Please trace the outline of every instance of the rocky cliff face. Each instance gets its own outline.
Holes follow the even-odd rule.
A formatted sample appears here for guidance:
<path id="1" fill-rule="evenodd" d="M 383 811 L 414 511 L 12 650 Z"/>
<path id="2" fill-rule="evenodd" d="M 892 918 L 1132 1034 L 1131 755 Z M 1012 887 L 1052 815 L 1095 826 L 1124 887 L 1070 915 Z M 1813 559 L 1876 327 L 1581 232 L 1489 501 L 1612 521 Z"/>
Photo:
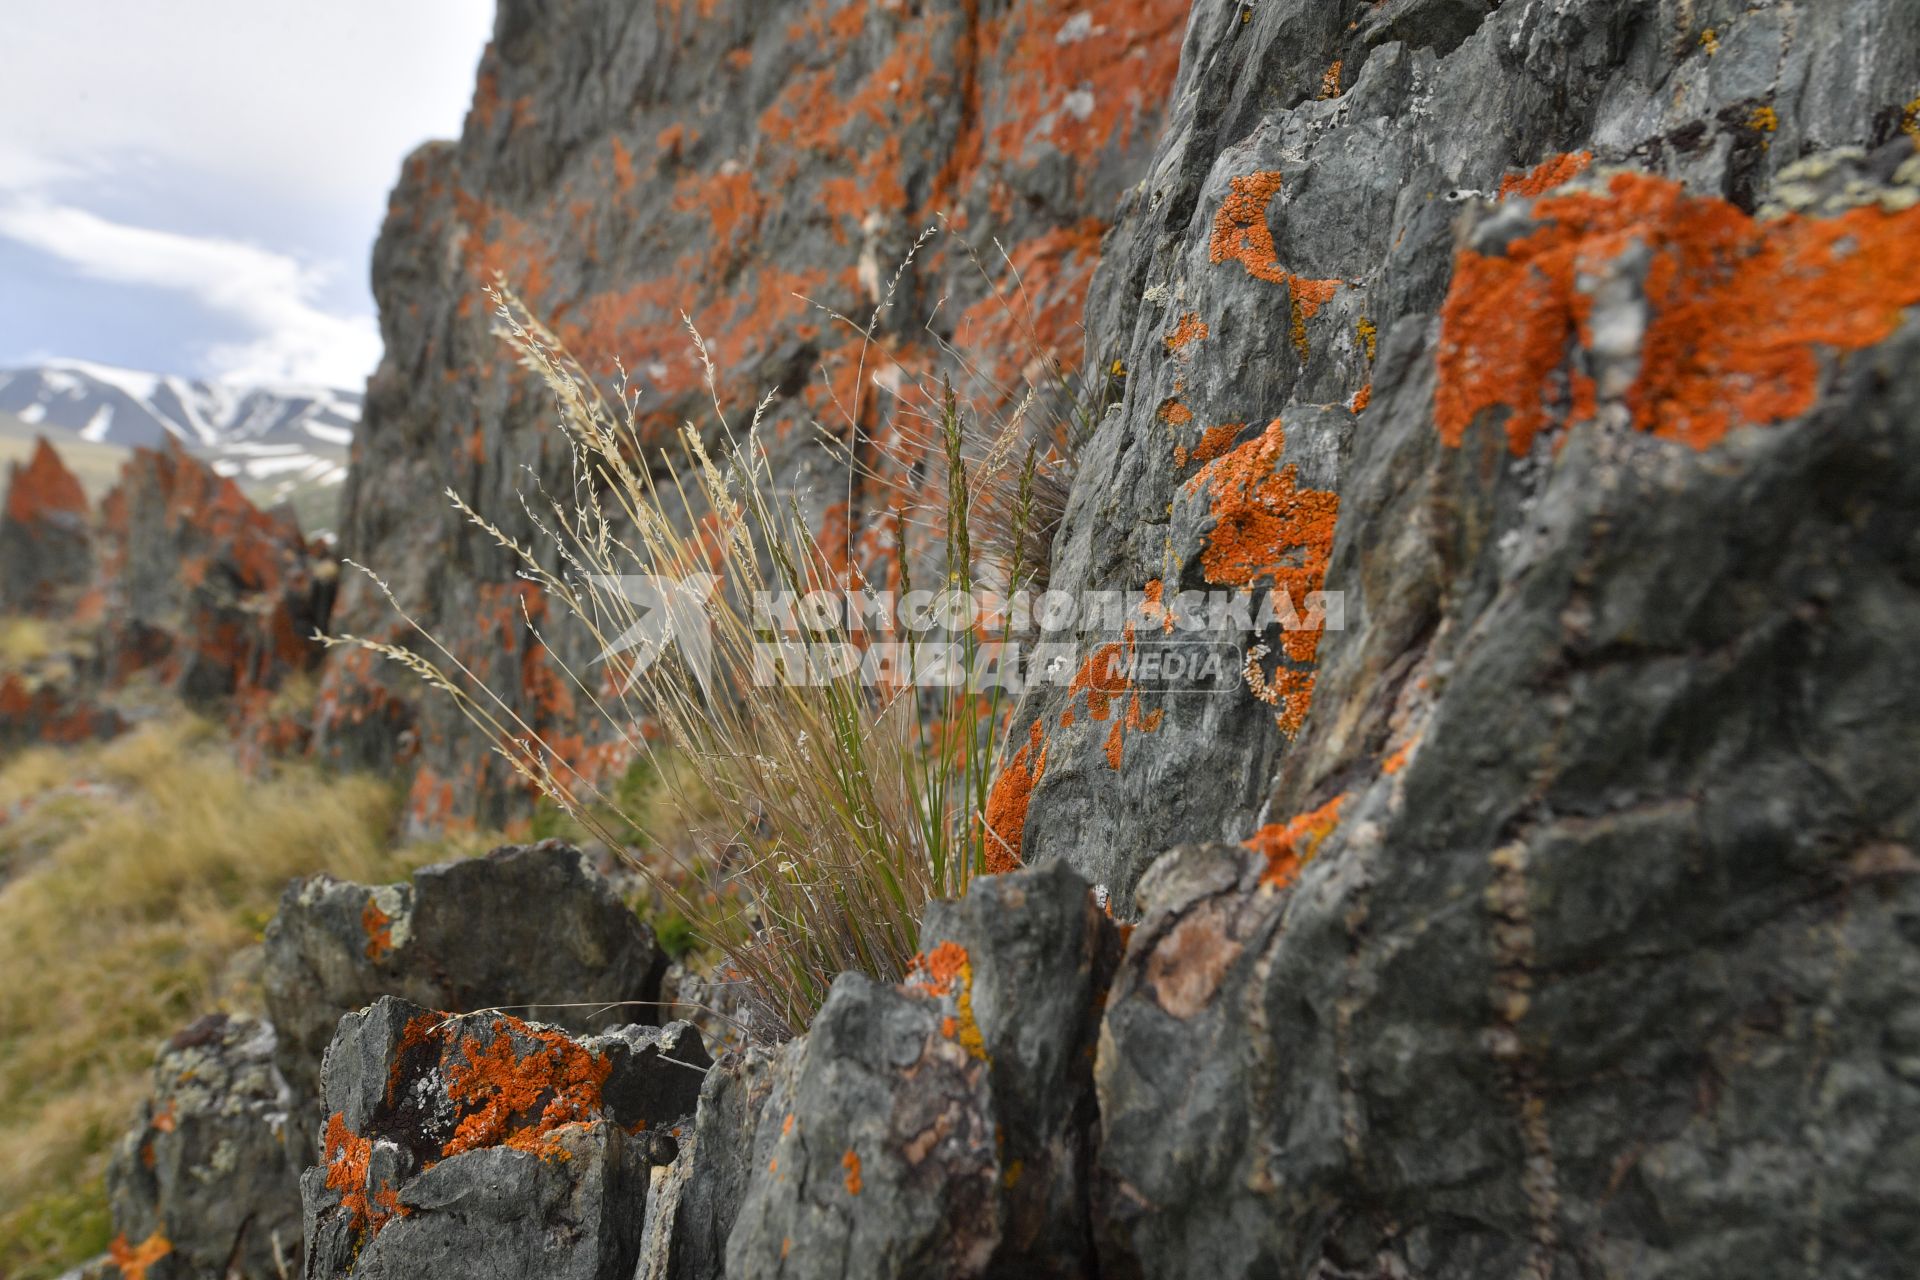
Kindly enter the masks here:
<path id="1" fill-rule="evenodd" d="M 481 291 L 500 273 L 598 375 L 631 371 L 647 423 L 663 443 L 682 422 L 713 420 L 682 313 L 709 339 L 721 368 L 721 401 L 743 418 L 767 391 L 777 466 L 822 527 L 886 526 L 885 494 L 836 503 L 845 479 L 806 424 L 884 432 L 893 401 L 859 376 L 860 340 L 822 309 L 866 320 L 921 231 L 943 216 L 952 229 L 921 249 L 864 366 L 930 370 L 948 342 L 1007 385 L 1033 360 L 1077 361 L 1083 298 L 1119 194 L 1138 178 L 1164 113 L 1187 11 L 1181 0 L 1084 9 L 1065 0 L 940 0 L 911 4 L 800 0 L 615 5 L 504 0 L 462 139 L 418 151 L 402 175 L 374 261 L 387 354 L 371 385 L 347 498 L 344 553 L 388 576 L 403 607 L 590 769 L 601 758 L 593 726 L 533 634 L 546 615 L 495 545 L 434 497 L 451 485 L 512 534 L 538 545 L 516 495 L 566 483 L 566 463 L 544 390 L 508 361 Z M 361 654 L 332 667 L 326 684 L 323 739 L 336 758 L 387 763 L 398 750 L 414 775 L 411 816 L 423 824 L 506 812 L 506 785 L 448 705 Z M 340 629 L 416 642 L 369 583 L 348 581 L 341 601 Z"/>
<path id="2" fill-rule="evenodd" d="M 1920 751 L 1920 481 L 1920 12 L 1900 0 L 1831 5 L 1708 0 L 1198 1 L 1145 180 L 1128 187 L 1087 302 L 1087 355 L 1126 383 L 1086 453 L 1051 570 L 1054 586 L 1139 594 L 1135 620 L 1105 638 L 1123 656 L 1182 626 L 1199 591 L 1342 592 L 1317 625 L 1233 628 L 1247 686 L 1177 694 L 1100 668 L 1028 705 L 992 814 L 1031 864 L 928 914 L 915 973 L 898 988 L 844 975 L 809 1033 L 781 1047 L 720 1055 L 667 1142 L 646 1142 L 604 1087 L 656 1029 L 590 1036 L 380 1005 L 344 1020 L 317 1079 L 341 1122 L 305 1177 L 309 1277 L 435 1273 L 460 1248 L 604 1276 L 1171 1276 L 1346 1278 L 1905 1276 L 1920 1256 L 1920 836 L 1911 762 Z M 906 210 L 941 192 L 945 161 L 920 170 L 917 103 L 960 103 L 954 155 L 978 156 L 987 217 L 1059 209 L 1077 106 L 1017 115 L 1033 202 L 994 206 L 994 88 L 1022 64 L 1008 13 L 828 5 L 798 59 L 770 52 L 779 26 L 665 3 L 641 12 L 507 7 L 468 138 L 419 159 L 382 251 L 402 289 L 461 280 L 469 248 L 535 277 L 566 325 L 613 313 L 638 369 L 652 312 L 596 312 L 585 258 L 561 260 L 551 214 L 473 206 L 482 171 L 519 193 L 596 171 L 652 212 L 597 249 L 680 262 L 700 218 L 730 230 L 687 261 L 722 297 L 816 260 L 765 257 L 769 244 L 851 253 L 868 220 L 771 205 L 773 191 L 890 193 L 875 169 L 829 189 L 794 154 L 849 164 L 900 137 Z M 482 340 L 447 292 L 423 328 L 395 309 L 354 508 L 362 546 L 414 549 L 400 594 L 427 610 L 464 605 L 436 568 L 480 553 L 372 486 L 445 461 L 444 372 Z M 747 95 L 704 139 L 673 129 L 649 155 L 550 111 L 533 87 L 564 74 L 579 100 L 655 122 L 689 64 Z M 836 115 L 826 136 L 775 127 L 792 86 L 893 85 L 889 60 L 923 17 L 941 33 L 916 73 L 927 92 Z M 507 373 L 487 372 L 474 475 L 506 493 L 506 461 L 539 461 Z M 331 674 L 343 752 L 354 714 L 428 722 L 355 670 Z M 772 328 L 725 330 L 765 372 L 818 358 L 753 347 Z M 1054 50 L 1126 20 L 1091 11 L 1053 29 Z M 661 355 L 660 402 L 690 393 Z"/>

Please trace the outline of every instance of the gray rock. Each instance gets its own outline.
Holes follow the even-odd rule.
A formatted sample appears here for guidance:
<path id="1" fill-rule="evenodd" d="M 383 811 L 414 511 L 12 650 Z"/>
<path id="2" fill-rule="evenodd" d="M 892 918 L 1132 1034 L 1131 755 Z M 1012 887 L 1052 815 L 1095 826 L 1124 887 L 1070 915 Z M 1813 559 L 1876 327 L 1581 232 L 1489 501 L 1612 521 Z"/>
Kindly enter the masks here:
<path id="1" fill-rule="evenodd" d="M 906 986 L 893 989 L 852 973 L 841 976 L 795 1057 L 790 1089 L 777 1089 L 761 1113 L 755 1168 L 727 1248 L 727 1274 L 856 1277 L 1068 1276 L 1090 1274 L 1092 1260 L 1086 1212 L 1093 1033 L 1101 994 L 1115 958 L 1118 938 L 1077 875 L 1059 867 L 977 880 L 964 901 L 931 908 L 922 929 L 923 963 Z"/>
<path id="2" fill-rule="evenodd" d="M 279 1065 L 302 1104 L 303 1148 L 311 1149 L 321 1058 L 343 1014 L 393 994 L 430 1008 L 455 1012 L 499 1008 L 518 1016 L 583 1031 L 656 1021 L 654 1005 L 663 960 L 649 930 L 570 846 L 549 842 L 533 846 L 506 846 L 480 858 L 439 864 L 416 872 L 410 883 L 368 887 L 317 876 L 291 884 L 266 932 L 266 989 L 268 1009 L 280 1034 Z"/>
<path id="3" fill-rule="evenodd" d="M 648 1198 L 646 1226 L 635 1280 L 706 1280 L 724 1275 L 726 1246 L 751 1177 L 771 1160 L 775 1131 L 762 1132 L 760 1123 L 770 1099 L 791 1100 L 793 1072 L 805 1043 L 802 1039 L 773 1052 L 755 1047 L 722 1055 L 703 1083 L 693 1128 L 680 1139 L 677 1157 L 670 1168 L 656 1169 Z"/>
<path id="4" fill-rule="evenodd" d="M 636 1265 L 652 1168 L 672 1163 L 710 1063 L 697 1034 L 685 1024 L 621 1028 L 603 1035 L 572 1038 L 561 1030 L 496 1014 L 444 1015 L 389 997 L 344 1018 L 323 1069 L 322 1096 L 328 1115 L 320 1164 L 302 1177 L 309 1280 L 336 1277 L 564 1277 L 629 1280 Z"/>
<path id="5" fill-rule="evenodd" d="M 115 1148 L 107 1178 L 115 1237 L 112 1261 L 146 1260 L 149 1280 L 271 1280 L 298 1272 L 301 1258 L 298 1170 L 288 1146 L 291 1096 L 274 1063 L 274 1028 L 258 1020 L 211 1015 L 178 1032 L 161 1049 L 154 1064 L 154 1095 L 142 1105 L 134 1127 Z"/>
<path id="6" fill-rule="evenodd" d="M 1614 0 L 1604 4 L 1397 0 L 1353 13 L 1309 0 L 1195 3 L 1162 143 L 1108 239 L 1087 309 L 1088 365 L 1127 367 L 1125 396 L 1089 442 L 1054 553 L 1052 585 L 1069 590 L 1202 589 L 1218 576 L 1195 551 L 1217 537 L 1222 505 L 1191 500 L 1203 432 L 1241 422 L 1243 442 L 1277 419 L 1287 441 L 1273 468 L 1298 461 L 1301 483 L 1339 495 L 1339 535 L 1416 557 L 1400 577 L 1420 600 L 1438 591 L 1434 551 L 1421 546 L 1416 527 L 1361 505 L 1391 500 L 1403 518 L 1421 489 L 1422 460 L 1401 456 L 1379 481 L 1349 482 L 1343 452 L 1416 404 L 1386 404 L 1407 379 L 1389 360 L 1431 360 L 1430 348 L 1391 354 L 1389 335 L 1437 313 L 1448 291 L 1459 217 L 1495 202 L 1504 182 L 1568 152 L 1666 175 L 1752 211 L 1782 179 L 1782 194 L 1810 207 L 1855 167 L 1884 173 L 1920 68 L 1920 11 L 1894 0 L 1838 5 L 1741 5 L 1711 0 Z M 1247 695 L 1156 694 L 1142 690 L 1142 719 L 1164 713 L 1154 733 L 1126 731 L 1120 769 L 1105 757 L 1112 721 L 1091 722 L 1083 695 L 1055 689 L 1025 709 L 1049 748 L 1028 805 L 1024 845 L 1029 862 L 1063 857 L 1125 904 L 1153 856 L 1182 842 L 1238 841 L 1290 812 L 1267 804 L 1274 772 L 1318 767 L 1272 708 Z M 1379 579 L 1399 562 L 1384 552 L 1328 569 L 1326 588 L 1349 596 L 1346 629 L 1395 628 L 1371 653 L 1399 656 L 1418 609 L 1355 613 L 1356 568 Z M 1322 669 L 1312 718 L 1321 731 L 1350 731 L 1367 694 L 1350 684 L 1333 697 Z M 1254 565 L 1295 567 L 1306 558 L 1286 528 L 1265 530 Z M 1804 173 L 1806 153 L 1846 145 L 1877 158 Z M 1254 220 L 1227 207 L 1257 174 L 1274 184 Z M 1283 664 L 1302 678 L 1334 658 L 1330 630 L 1324 653 Z M 1188 315 L 1208 334 L 1170 348 Z M 1272 673 L 1282 635 L 1235 637 L 1267 644 Z M 1373 407 L 1352 422 L 1351 406 L 1366 389 Z M 1192 420 L 1171 423 L 1162 410 L 1175 402 Z M 1292 282 L 1333 282 L 1331 294 Z"/>
<path id="7" fill-rule="evenodd" d="M 1153 407 L 1182 376 L 1201 422 L 1302 420 L 1370 385 L 1335 480 L 1341 509 L 1326 584 L 1345 593 L 1345 629 L 1323 637 L 1311 710 L 1290 741 L 1275 737 L 1256 804 L 1227 760 L 1170 820 L 1167 758 L 1212 749 L 1173 718 L 1081 805 L 1108 815 L 1097 832 L 1033 791 L 1028 856 L 1060 859 L 1134 889 L 1143 915 L 1107 1006 L 1097 1067 L 1101 1130 L 1094 1216 L 1103 1275 L 1526 1277 L 1893 1276 L 1920 1255 L 1912 1037 L 1920 966 L 1912 764 L 1920 744 L 1920 670 L 1906 639 L 1920 623 L 1920 489 L 1909 461 L 1920 442 L 1920 324 L 1850 354 L 1809 343 L 1790 317 L 1749 335 L 1750 303 L 1716 318 L 1755 351 L 1806 350 L 1809 401 L 1774 421 L 1687 443 L 1668 438 L 1743 394 L 1714 332 L 1659 350 L 1648 337 L 1660 214 L 1587 249 L 1576 287 L 1592 299 L 1591 328 L 1548 350 L 1545 386 L 1501 385 L 1514 403 L 1471 415 L 1451 444 L 1436 424 L 1447 341 L 1491 355 L 1533 336 L 1509 308 L 1442 336 L 1462 250 L 1496 262 L 1576 211 L 1498 195 L 1502 181 L 1564 152 L 1590 150 L 1599 175 L 1569 187 L 1607 206 L 1607 167 L 1680 179 L 1735 238 L 1758 207 L 1911 209 L 1903 184 L 1867 162 L 1894 133 L 1920 64 L 1920 11 L 1898 3 L 1759 6 L 1642 1 L 1606 5 L 1389 3 L 1347 27 L 1326 6 L 1198 4 L 1173 120 L 1147 186 L 1114 236 L 1088 327 L 1130 366 L 1128 401 L 1104 426 L 1068 517 L 1054 579 L 1133 586 L 1156 570 L 1137 532 L 1179 496 L 1140 455 L 1168 448 Z M 1344 282 L 1307 327 L 1308 351 L 1241 354 L 1246 334 L 1280 330 L 1288 294 L 1207 252 L 1215 219 L 1237 176 L 1283 175 L 1263 218 L 1284 268 Z M 1709 388 L 1636 421 L 1635 379 L 1691 363 Z M 1187 309 L 1213 328 L 1183 374 L 1160 338 Z M 1530 447 L 1509 448 L 1515 409 L 1544 394 L 1553 411 Z M 1109 834 L 1143 828 L 1188 844 L 1169 856 Z M 1862 262 L 1889 290 L 1914 288 L 1904 269 Z M 1576 374 L 1593 379 L 1592 412 L 1571 414 Z M 1335 58 L 1343 61 L 1338 98 L 1315 92 Z"/>

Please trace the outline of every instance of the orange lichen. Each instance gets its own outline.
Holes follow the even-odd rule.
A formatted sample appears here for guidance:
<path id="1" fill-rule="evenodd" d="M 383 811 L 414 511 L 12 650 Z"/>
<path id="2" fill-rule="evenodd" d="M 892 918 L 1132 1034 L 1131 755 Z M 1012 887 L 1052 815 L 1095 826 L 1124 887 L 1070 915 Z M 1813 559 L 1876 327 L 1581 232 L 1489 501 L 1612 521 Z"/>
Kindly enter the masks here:
<path id="1" fill-rule="evenodd" d="M 987 837 L 984 855 L 984 871 L 988 874 L 1000 874 L 1019 868 L 1025 823 L 1033 788 L 1045 771 L 1046 748 L 1041 724 L 1036 720 L 1030 728 L 1029 741 L 1018 749 L 994 782 L 989 792 L 985 816 Z"/>
<path id="2" fill-rule="evenodd" d="M 1579 412 L 1588 390 L 1557 376 L 1573 349 L 1590 347 L 1590 297 L 1577 283 L 1632 247 L 1649 253 L 1645 289 L 1650 313 L 1637 376 L 1623 397 L 1636 428 L 1701 449 L 1717 444 L 1736 424 L 1769 425 L 1811 410 L 1818 392 L 1821 347 L 1850 352 L 1883 341 L 1900 324 L 1903 309 L 1920 301 L 1920 208 L 1895 213 L 1864 206 L 1830 218 L 1785 217 L 1761 223 L 1718 198 L 1688 196 L 1677 183 L 1639 174 L 1614 176 L 1605 194 L 1571 193 L 1543 197 L 1534 209 L 1541 228 L 1508 245 L 1504 257 L 1461 251 L 1443 317 L 1435 417 L 1443 441 L 1456 447 L 1481 412 L 1504 406 L 1509 448 L 1521 456 L 1561 412 Z"/>
<path id="3" fill-rule="evenodd" d="M 123 1233 L 114 1238 L 108 1249 L 109 1260 L 118 1270 L 122 1280 L 146 1280 L 148 1268 L 172 1253 L 172 1244 L 161 1231 L 157 1230 L 137 1245 L 130 1245 Z"/>
<path id="4" fill-rule="evenodd" d="M 1573 180 L 1589 168 L 1594 157 L 1590 151 L 1557 155 L 1550 158 L 1523 175 L 1509 175 L 1503 178 L 1499 191 L 1499 199 L 1504 200 L 1514 196 L 1534 198 Z"/>
<path id="5" fill-rule="evenodd" d="M 1382 772 L 1387 775 L 1395 775 L 1403 769 L 1419 739 L 1417 735 L 1400 745 L 1382 763 Z"/>
<path id="6" fill-rule="evenodd" d="M 393 920 L 383 911 L 374 897 L 370 895 L 361 914 L 361 925 L 367 940 L 364 951 L 367 959 L 377 963 L 387 958 L 394 949 L 392 934 Z"/>
<path id="7" fill-rule="evenodd" d="M 1247 847 L 1266 857 L 1267 865 L 1260 878 L 1262 884 L 1284 887 L 1294 882 L 1302 868 L 1315 857 L 1321 844 L 1337 828 L 1340 810 L 1346 798 L 1344 794 L 1284 824 L 1270 824 L 1263 827 L 1245 842 Z"/>
<path id="8" fill-rule="evenodd" d="M 342 1209 L 347 1210 L 353 1231 L 375 1234 L 395 1216 L 406 1216 L 409 1211 L 397 1202 L 397 1193 L 382 1180 L 375 1187 L 370 1172 L 372 1141 L 355 1133 L 346 1125 L 343 1112 L 336 1112 L 330 1117 L 324 1134 L 322 1160 L 326 1167 L 326 1187 L 340 1193 Z"/>
<path id="9" fill-rule="evenodd" d="M 965 948 L 950 940 L 914 958 L 908 984 L 919 993 L 938 998 L 952 996 L 955 1002 L 955 1014 L 942 1021 L 943 1034 L 961 1045 L 971 1057 L 981 1060 L 987 1059 L 983 1035 L 975 1019 L 971 999 L 973 976 L 969 956 Z"/>
<path id="10" fill-rule="evenodd" d="M 1357 414 L 1361 413 L 1370 405 L 1372 393 L 1372 383 L 1368 382 L 1354 395 L 1349 403 L 1349 408 L 1352 413 Z"/>
<path id="11" fill-rule="evenodd" d="M 1214 521 L 1200 559 L 1208 583 L 1247 588 L 1267 585 L 1295 610 L 1304 608 L 1308 594 L 1322 590 L 1340 505 L 1336 493 L 1301 487 L 1295 465 L 1276 467 L 1285 447 L 1284 425 L 1276 418 L 1262 435 L 1209 463 L 1188 482 L 1188 493 L 1207 492 Z M 1302 626 L 1281 630 L 1281 654 L 1292 667 L 1283 666 L 1270 680 L 1257 680 L 1253 662 L 1249 662 L 1249 684 L 1257 695 L 1280 708 L 1280 726 L 1289 733 L 1296 731 L 1310 702 L 1313 682 L 1308 666 L 1316 657 L 1323 628 Z"/>
<path id="12" fill-rule="evenodd" d="M 1235 422 L 1204 429 L 1200 442 L 1186 454 L 1185 461 L 1189 463 L 1205 463 L 1224 455 L 1232 446 L 1233 440 L 1244 427 L 1245 423 Z"/>
<path id="13" fill-rule="evenodd" d="M 1192 421 L 1194 416 L 1192 410 L 1177 400 L 1169 399 L 1162 404 L 1159 410 L 1159 417 L 1171 426 L 1183 426 Z"/>
<path id="14" fill-rule="evenodd" d="M 850 1148 L 843 1155 L 841 1163 L 846 1172 L 844 1181 L 848 1195 L 859 1196 L 863 1185 L 861 1160 L 857 1152 Z"/>
<path id="15" fill-rule="evenodd" d="M 949 941 L 941 943 L 929 951 L 915 957 L 913 971 L 924 976 L 911 980 L 925 994 L 937 997 L 948 995 L 954 990 L 955 984 L 970 974 L 969 956 L 965 948 L 954 942 Z"/>
<path id="16" fill-rule="evenodd" d="M 602 1118 L 602 1089 L 611 1071 L 612 1061 L 589 1051 L 559 1031 L 503 1017 L 494 1020 L 487 1035 L 465 1034 L 459 1047 L 465 1061 L 452 1063 L 447 1070 L 447 1094 L 465 1112 L 441 1153 L 449 1157 L 465 1151 L 503 1145 L 550 1157 L 563 1154 L 554 1137 L 560 1129 Z M 516 1040 L 531 1040 L 536 1047 L 524 1051 Z"/>
<path id="17" fill-rule="evenodd" d="M 1323 100 L 1338 98 L 1342 92 L 1343 60 L 1335 60 L 1323 75 L 1319 96 Z"/>
<path id="18" fill-rule="evenodd" d="M 1169 352 L 1178 352 L 1192 344 L 1206 339 L 1209 335 L 1209 327 L 1195 312 L 1187 312 L 1181 316 L 1174 330 L 1164 337 L 1165 346 Z"/>
<path id="19" fill-rule="evenodd" d="M 1210 237 L 1209 258 L 1212 263 L 1237 262 L 1254 278 L 1288 287 L 1300 322 L 1310 318 L 1337 292 L 1338 280 L 1311 280 L 1293 275 L 1280 267 L 1272 234 L 1266 219 L 1266 207 L 1282 187 L 1283 177 L 1278 171 L 1263 171 L 1231 179 L 1230 192 L 1216 216 Z"/>
<path id="20" fill-rule="evenodd" d="M 611 141 L 613 155 L 612 161 L 616 192 L 622 195 L 630 193 L 638 181 L 634 165 L 632 151 L 622 139 L 616 136 Z"/>

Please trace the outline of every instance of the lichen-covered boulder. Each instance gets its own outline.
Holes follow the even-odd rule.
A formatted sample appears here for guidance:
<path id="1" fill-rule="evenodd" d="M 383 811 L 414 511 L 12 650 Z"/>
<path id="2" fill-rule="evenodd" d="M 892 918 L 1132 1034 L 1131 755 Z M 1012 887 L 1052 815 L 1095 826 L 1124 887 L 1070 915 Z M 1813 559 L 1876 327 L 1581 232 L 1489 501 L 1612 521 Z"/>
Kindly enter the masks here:
<path id="1" fill-rule="evenodd" d="M 36 440 L 33 454 L 25 465 L 10 464 L 4 504 L 0 506 L 0 612 L 46 613 L 68 608 L 88 586 L 93 564 L 89 508 L 82 486 L 44 437 Z"/>
<path id="2" fill-rule="evenodd" d="M 211 1014 L 179 1032 L 163 1045 L 155 1061 L 153 1097 L 142 1105 L 135 1125 L 114 1150 L 108 1180 L 115 1239 L 107 1257 L 120 1276 L 143 1275 L 148 1280 L 273 1280 L 297 1273 L 302 1259 L 297 1155 L 290 1147 L 291 1096 L 274 1063 L 274 1028 L 257 1020 Z"/>
<path id="3" fill-rule="evenodd" d="M 342 1020 L 323 1067 L 322 1102 L 328 1114 L 318 1164 L 302 1177 L 309 1279 L 472 1280 L 477 1277 L 554 1277 L 566 1280 L 630 1280 L 636 1265 L 652 1169 L 675 1159 L 677 1138 L 690 1122 L 710 1060 L 690 1026 L 625 1027 L 597 1036 L 571 1037 L 559 1029 L 492 1013 L 450 1016 L 389 997 Z"/>
<path id="4" fill-rule="evenodd" d="M 267 929 L 265 983 L 268 1009 L 280 1034 L 279 1062 L 301 1105 L 304 1130 L 316 1119 L 320 1060 L 342 1016 L 388 994 L 448 1012 L 500 1008 L 519 1016 L 580 1031 L 658 1021 L 654 1004 L 663 960 L 650 930 L 571 845 L 502 846 L 483 857 L 439 864 L 418 871 L 408 883 L 369 887 L 317 876 L 291 884 Z"/>
<path id="5" fill-rule="evenodd" d="M 1117 953 L 1117 931 L 1094 904 L 1086 883 L 1064 866 L 976 881 L 964 901 L 930 907 L 921 930 L 925 950 L 910 981 L 895 989 L 853 973 L 841 976 L 799 1050 L 786 1084 L 762 1109 L 753 1176 L 727 1246 L 727 1274 L 844 1277 L 1076 1276 L 1090 1273 L 1092 1260 L 1086 1213 L 1093 1038 L 1098 1006 Z"/>
<path id="6" fill-rule="evenodd" d="M 117 485 L 102 501 L 97 553 L 102 657 L 109 682 L 148 669 L 192 703 L 207 704 L 234 697 L 260 702 L 290 676 L 317 668 L 323 653 L 314 633 L 327 629 L 338 565 L 304 538 L 289 511 L 261 512 L 235 484 L 171 440 L 163 450 L 135 449 Z"/>

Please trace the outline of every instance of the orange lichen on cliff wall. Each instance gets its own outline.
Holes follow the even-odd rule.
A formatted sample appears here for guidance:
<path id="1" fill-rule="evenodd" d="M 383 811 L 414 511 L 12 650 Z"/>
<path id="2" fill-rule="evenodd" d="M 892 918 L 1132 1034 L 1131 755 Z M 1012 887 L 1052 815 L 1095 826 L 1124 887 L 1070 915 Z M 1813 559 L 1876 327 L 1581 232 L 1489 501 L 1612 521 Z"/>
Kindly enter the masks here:
<path id="1" fill-rule="evenodd" d="M 1903 308 L 1920 303 L 1920 208 L 1893 213 L 1869 205 L 1829 218 L 1786 217 L 1759 222 L 1720 198 L 1690 196 L 1676 183 L 1643 174 L 1614 176 L 1604 194 L 1579 192 L 1543 197 L 1533 209 L 1541 228 L 1508 245 L 1504 257 L 1461 251 L 1444 311 L 1435 415 L 1442 440 L 1455 447 L 1481 412 L 1505 406 L 1508 447 L 1521 456 L 1555 419 L 1590 412 L 1591 386 L 1558 376 L 1575 348 L 1590 348 L 1590 299 L 1577 282 L 1637 245 L 1650 253 L 1645 286 L 1650 315 L 1637 376 L 1623 396 L 1633 424 L 1641 431 L 1703 449 L 1718 443 L 1734 426 L 1773 424 L 1808 412 L 1817 399 L 1822 349 L 1850 352 L 1885 340 L 1901 322 Z"/>
<path id="2" fill-rule="evenodd" d="M 1301 869 L 1315 857 L 1321 844 L 1337 827 L 1341 808 L 1346 798 L 1343 794 L 1308 812 L 1297 816 L 1285 824 L 1270 824 L 1263 827 L 1245 842 L 1246 846 L 1266 857 L 1267 865 L 1260 878 L 1263 884 L 1284 887 L 1295 881 Z"/>
<path id="3" fill-rule="evenodd" d="M 1032 789 L 1044 773 L 1047 753 L 1041 724 L 1037 721 L 1030 727 L 1029 740 L 1019 748 L 995 780 L 989 792 L 985 816 L 987 837 L 984 857 L 986 874 L 999 874 L 1019 868 L 1024 830 Z"/>
<path id="4" fill-rule="evenodd" d="M 1503 200 L 1516 196 L 1529 198 L 1539 196 L 1576 178 L 1591 166 L 1593 153 L 1584 151 L 1551 157 L 1524 175 L 1509 175 L 1503 178 L 1499 191 L 1499 198 Z"/>
<path id="5" fill-rule="evenodd" d="M 1295 610 L 1305 609 L 1307 596 L 1323 587 L 1338 515 L 1338 494 L 1302 487 L 1294 464 L 1275 468 L 1286 447 L 1283 423 L 1276 418 L 1262 435 L 1209 462 L 1188 482 L 1187 493 L 1207 492 L 1214 521 L 1200 558 L 1208 583 L 1252 589 L 1266 585 Z M 1280 631 L 1281 654 L 1291 667 L 1283 665 L 1267 685 L 1268 700 L 1279 706 L 1279 723 L 1289 734 L 1299 728 L 1311 699 L 1314 678 L 1307 668 L 1315 659 L 1323 628 L 1301 626 Z"/>
<path id="6" fill-rule="evenodd" d="M 1197 342 L 1203 341 L 1209 336 L 1209 327 L 1195 312 L 1187 312 L 1181 316 L 1174 330 L 1165 336 L 1164 342 L 1168 352 L 1178 352 Z"/>
<path id="7" fill-rule="evenodd" d="M 848 1194 L 854 1196 L 861 1194 L 863 1185 L 861 1160 L 857 1152 L 850 1148 L 844 1153 L 841 1163 L 846 1172 L 844 1182 Z"/>
<path id="8" fill-rule="evenodd" d="M 488 1034 L 466 1034 L 460 1041 L 461 1060 L 448 1065 L 447 1094 L 465 1112 L 441 1153 L 449 1157 L 466 1151 L 503 1145 L 549 1157 L 558 1153 L 553 1134 L 562 1127 L 601 1119 L 603 1087 L 612 1069 L 612 1060 L 593 1054 L 559 1031 L 500 1016 L 493 1021 Z M 523 1053 L 515 1037 L 534 1041 L 539 1047 Z"/>
<path id="9" fill-rule="evenodd" d="M 1272 233 L 1266 218 L 1266 208 L 1284 183 L 1279 171 L 1263 171 L 1231 179 L 1229 192 L 1215 218 L 1209 242 L 1209 259 L 1211 263 L 1238 262 L 1254 278 L 1289 288 L 1296 315 L 1301 322 L 1312 317 L 1337 291 L 1339 280 L 1311 280 L 1291 274 L 1280 266 Z"/>

